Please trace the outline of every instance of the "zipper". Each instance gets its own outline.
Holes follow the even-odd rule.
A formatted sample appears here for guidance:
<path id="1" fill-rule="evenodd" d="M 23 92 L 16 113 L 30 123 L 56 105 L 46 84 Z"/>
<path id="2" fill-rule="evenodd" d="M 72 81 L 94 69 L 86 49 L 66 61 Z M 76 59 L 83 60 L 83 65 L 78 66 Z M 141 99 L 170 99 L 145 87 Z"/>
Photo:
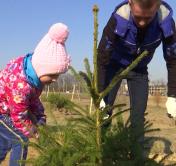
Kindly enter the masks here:
<path id="1" fill-rule="evenodd" d="M 162 39 L 160 38 L 158 38 L 158 39 L 151 43 L 143 45 L 141 44 L 137 47 L 137 51 L 136 51 L 138 55 L 140 53 L 141 49 L 141 47 L 144 47 L 149 46 L 156 43 Z"/>
<path id="2" fill-rule="evenodd" d="M 125 42 L 134 46 L 135 46 L 137 45 L 128 41 L 124 40 Z"/>
<path id="3" fill-rule="evenodd" d="M 151 43 L 143 45 L 144 46 L 148 46 L 152 44 L 156 43 L 162 39 L 160 38 L 158 38 L 158 39 Z"/>

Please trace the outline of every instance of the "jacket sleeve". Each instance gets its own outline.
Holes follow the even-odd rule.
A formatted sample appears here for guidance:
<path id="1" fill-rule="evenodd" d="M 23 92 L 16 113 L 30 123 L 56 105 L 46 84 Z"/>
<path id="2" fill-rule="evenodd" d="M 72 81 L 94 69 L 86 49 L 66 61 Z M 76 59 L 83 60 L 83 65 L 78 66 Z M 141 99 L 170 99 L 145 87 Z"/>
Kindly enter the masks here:
<path id="1" fill-rule="evenodd" d="M 109 20 L 103 31 L 103 32 L 98 48 L 97 60 L 98 76 L 98 87 L 100 92 L 104 90 L 105 88 L 105 80 L 106 76 L 107 66 L 110 62 L 111 55 L 113 51 L 114 47 L 114 43 L 116 36 L 116 34 L 114 32 L 116 25 L 116 21 L 113 15 L 112 15 Z"/>
<path id="2" fill-rule="evenodd" d="M 16 128 L 17 128 L 22 131 L 25 135 L 30 136 L 33 134 L 34 125 L 33 124 L 31 120 L 28 115 L 28 111 L 30 102 L 30 99 L 27 97 L 29 93 L 21 88 L 15 88 L 15 90 L 9 90 L 7 93 L 7 102 L 9 106 L 10 114 L 10 116 Z"/>
<path id="3" fill-rule="evenodd" d="M 166 61 L 166 63 L 168 74 L 168 96 L 171 97 L 176 97 L 176 34 L 175 23 L 173 19 L 172 22 L 173 35 L 169 37 L 164 39 L 163 42 L 163 47 L 164 57 Z"/>
<path id="4" fill-rule="evenodd" d="M 39 101 L 39 98 L 37 101 L 36 91 L 32 88 L 26 83 L 22 81 L 12 83 L 11 81 L 8 86 L 13 87 L 13 89 L 8 89 L 6 95 L 7 101 L 9 108 L 10 112 L 10 116 L 16 128 L 17 128 L 22 131 L 25 135 L 30 136 L 32 136 L 36 131 L 35 122 L 34 124 L 30 115 L 29 116 L 29 111 L 31 111 L 35 118 L 36 116 L 37 121 L 41 120 L 44 116 L 45 119 L 45 116 L 43 112 L 43 107 Z M 34 101 L 34 97 L 31 96 L 36 96 L 36 98 Z M 32 102 L 32 107 L 31 105 Z"/>
<path id="5" fill-rule="evenodd" d="M 30 106 L 29 115 L 34 122 L 35 123 L 38 125 L 42 125 L 46 123 L 46 115 L 44 113 L 44 109 L 43 105 L 38 97 L 37 97 L 33 99 Z"/>

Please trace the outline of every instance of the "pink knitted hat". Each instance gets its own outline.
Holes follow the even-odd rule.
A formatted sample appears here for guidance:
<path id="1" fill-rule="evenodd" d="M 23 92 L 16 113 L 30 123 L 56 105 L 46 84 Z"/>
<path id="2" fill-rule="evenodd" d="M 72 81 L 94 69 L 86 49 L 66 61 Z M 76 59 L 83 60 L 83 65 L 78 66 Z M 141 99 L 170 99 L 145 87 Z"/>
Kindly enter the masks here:
<path id="1" fill-rule="evenodd" d="M 70 64 L 70 58 L 67 54 L 65 46 L 65 44 L 64 44 L 69 34 L 68 27 L 62 23 L 57 23 L 53 25 L 52 25 L 49 30 L 47 34 L 44 36 L 35 49 L 32 58 L 32 64 L 36 72 L 38 77 L 49 74 L 54 74 L 63 73 L 67 71 Z"/>

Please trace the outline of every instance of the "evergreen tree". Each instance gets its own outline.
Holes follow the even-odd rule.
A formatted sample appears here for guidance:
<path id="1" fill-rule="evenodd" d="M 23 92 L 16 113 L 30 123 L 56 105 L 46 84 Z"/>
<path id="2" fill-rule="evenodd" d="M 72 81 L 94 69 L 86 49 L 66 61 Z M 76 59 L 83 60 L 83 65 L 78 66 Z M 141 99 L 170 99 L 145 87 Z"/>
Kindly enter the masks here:
<path id="1" fill-rule="evenodd" d="M 163 159 L 158 164 L 154 160 L 156 156 L 151 159 L 145 158 L 145 160 L 141 150 L 141 146 L 137 141 L 142 133 L 140 132 L 136 135 L 132 131 L 129 121 L 124 124 L 121 114 L 130 109 L 124 109 L 125 104 L 120 104 L 112 106 L 107 105 L 104 109 L 100 108 L 100 102 L 116 84 L 119 81 L 141 61 L 141 59 L 147 56 L 148 52 L 144 51 L 141 55 L 137 57 L 135 61 L 124 70 L 117 74 L 109 85 L 104 91 L 100 92 L 98 90 L 97 60 L 97 49 L 98 27 L 98 22 L 97 18 L 98 12 L 98 8 L 95 4 L 93 8 L 94 18 L 94 40 L 93 57 L 94 69 L 92 73 L 87 57 L 84 61 L 86 72 L 82 72 L 77 73 L 72 67 L 70 68 L 77 78 L 85 81 L 89 94 L 93 101 L 93 110 L 90 115 L 89 109 L 80 106 L 69 100 L 64 99 L 64 102 L 61 106 L 75 114 L 67 122 L 64 126 L 55 120 L 55 125 L 40 127 L 39 130 L 40 136 L 38 140 L 34 142 L 30 142 L 30 145 L 36 148 L 39 153 L 35 159 L 27 160 L 35 166 L 77 166 L 75 165 L 84 166 L 115 166 L 143 166 L 141 165 L 152 166 L 162 165 Z M 115 113 L 108 119 L 104 120 L 104 117 L 109 109 L 115 109 Z M 142 132 L 152 132 L 151 125 L 149 122 L 145 122 L 145 131 Z M 110 127 L 105 127 L 111 120 L 115 120 L 115 124 Z M 56 103 L 59 103 L 59 97 L 57 99 Z"/>

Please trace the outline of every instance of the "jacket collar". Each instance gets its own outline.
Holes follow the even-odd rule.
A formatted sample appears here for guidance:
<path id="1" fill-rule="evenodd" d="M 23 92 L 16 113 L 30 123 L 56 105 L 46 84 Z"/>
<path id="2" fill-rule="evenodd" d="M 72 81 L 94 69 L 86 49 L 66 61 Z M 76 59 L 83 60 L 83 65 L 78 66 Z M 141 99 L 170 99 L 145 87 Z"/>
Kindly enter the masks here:
<path id="1" fill-rule="evenodd" d="M 25 73 L 27 80 L 29 83 L 31 85 L 39 89 L 43 88 L 42 87 L 42 85 L 39 78 L 38 77 L 33 67 L 31 62 L 32 56 L 34 54 L 29 54 L 31 53 L 27 54 L 24 58 L 23 63 L 24 74 Z"/>

